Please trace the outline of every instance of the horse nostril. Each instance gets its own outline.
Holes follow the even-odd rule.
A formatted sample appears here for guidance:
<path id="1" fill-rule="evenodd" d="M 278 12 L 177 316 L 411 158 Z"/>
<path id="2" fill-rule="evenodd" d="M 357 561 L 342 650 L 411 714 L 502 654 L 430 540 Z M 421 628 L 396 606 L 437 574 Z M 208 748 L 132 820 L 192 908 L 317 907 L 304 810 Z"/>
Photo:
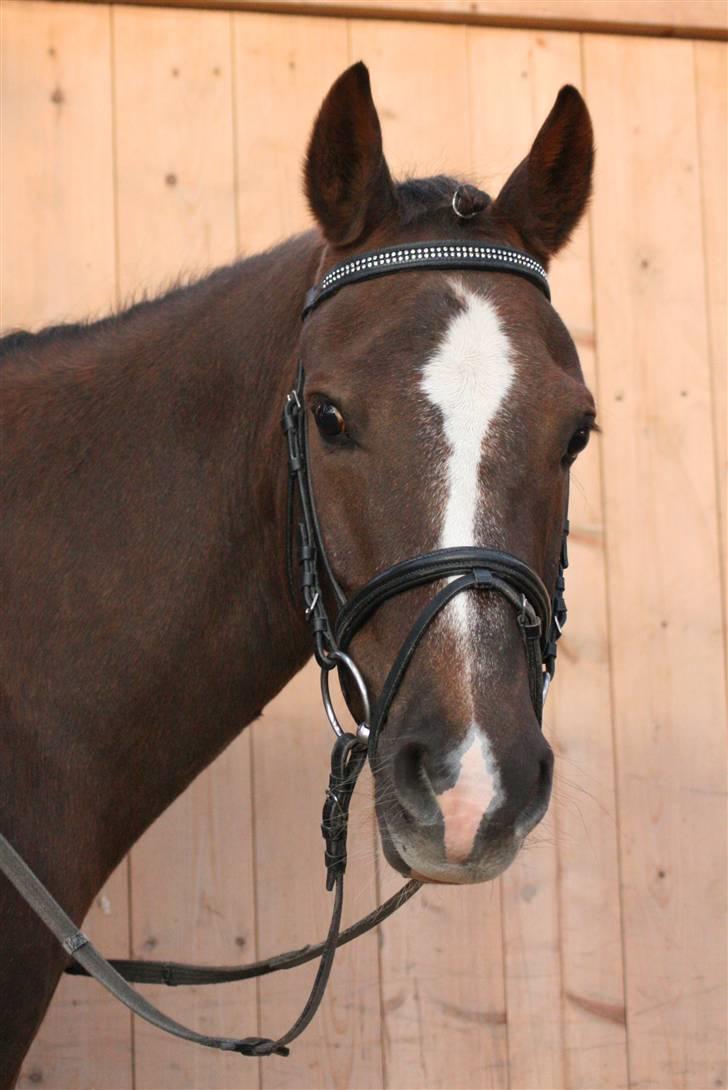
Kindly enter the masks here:
<path id="1" fill-rule="evenodd" d="M 554 757 L 551 747 L 547 746 L 543 756 L 539 760 L 538 776 L 528 804 L 520 816 L 516 830 L 519 835 L 526 835 L 543 817 L 548 807 L 550 799 L 553 775 Z"/>
<path id="2" fill-rule="evenodd" d="M 393 761 L 393 775 L 396 792 L 400 803 L 409 816 L 424 824 L 433 824 L 440 819 L 440 810 L 425 765 L 425 761 L 428 751 L 424 745 L 414 741 L 405 741 L 399 746 Z"/>

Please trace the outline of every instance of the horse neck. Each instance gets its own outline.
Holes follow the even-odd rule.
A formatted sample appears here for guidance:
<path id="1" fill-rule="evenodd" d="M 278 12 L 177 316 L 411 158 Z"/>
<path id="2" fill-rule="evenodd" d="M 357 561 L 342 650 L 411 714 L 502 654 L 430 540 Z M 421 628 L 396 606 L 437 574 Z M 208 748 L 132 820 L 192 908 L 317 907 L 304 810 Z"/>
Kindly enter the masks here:
<path id="1" fill-rule="evenodd" d="M 38 498 L 40 522 L 62 488 L 54 537 L 69 542 L 63 555 L 56 541 L 51 561 L 26 557 L 25 588 L 36 578 L 39 616 L 31 645 L 17 651 L 37 665 L 35 693 L 20 752 L 30 781 L 60 785 L 45 794 L 46 826 L 79 842 L 88 866 L 67 895 L 82 906 L 141 833 L 287 682 L 311 653 L 310 636 L 288 593 L 285 559 L 287 459 L 279 422 L 285 393 L 293 385 L 302 301 L 315 276 L 321 246 L 311 233 L 214 275 L 203 283 L 141 307 L 78 338 L 74 363 L 85 403 L 93 403 L 85 460 L 73 469 L 81 478 L 74 492 L 65 483 L 63 460 L 70 464 L 75 439 L 69 434 L 68 453 L 58 455 L 58 428 L 52 451 L 35 451 L 47 494 Z M 51 603 L 45 586 L 65 583 L 59 603 Z M 20 815 L 17 846 L 31 838 Z M 72 345 L 62 344 L 56 355 L 73 358 Z M 68 421 L 68 433 L 80 427 L 78 415 Z M 59 554 L 59 572 L 47 570 Z M 46 584 L 36 577 L 45 562 Z M 59 630 L 58 610 L 69 618 Z M 46 432 L 58 423 L 52 416 L 45 423 Z"/>
<path id="2" fill-rule="evenodd" d="M 197 504 L 208 506 L 207 514 L 197 515 L 194 527 L 181 526 L 182 537 L 194 553 L 186 569 L 187 607 L 168 601 L 169 612 L 178 619 L 177 635 L 185 642 L 168 656 L 172 670 L 154 705 L 160 712 L 153 753 L 149 749 L 149 725 L 138 718 L 134 727 L 144 735 L 147 757 L 137 773 L 156 788 L 159 803 L 147 805 L 147 821 L 172 800 L 261 710 L 282 688 L 311 654 L 310 633 L 290 598 L 286 572 L 287 494 L 288 465 L 280 421 L 285 395 L 294 383 L 302 301 L 315 276 L 321 248 L 313 234 L 299 237 L 237 267 L 207 304 L 198 304 L 204 328 L 195 350 L 172 362 L 170 382 L 204 391 L 206 406 L 192 415 L 180 444 L 191 442 L 203 453 L 204 465 L 195 493 Z"/>

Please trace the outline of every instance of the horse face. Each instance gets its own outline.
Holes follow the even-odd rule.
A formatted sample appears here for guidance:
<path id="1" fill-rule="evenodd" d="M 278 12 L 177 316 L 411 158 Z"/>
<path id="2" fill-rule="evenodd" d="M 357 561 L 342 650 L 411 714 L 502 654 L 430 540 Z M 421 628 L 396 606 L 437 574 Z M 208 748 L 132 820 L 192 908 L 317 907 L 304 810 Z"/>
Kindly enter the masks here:
<path id="1" fill-rule="evenodd" d="M 570 464 L 587 440 L 596 415 L 571 339 L 551 306 L 531 284 L 504 273 L 412 271 L 347 287 L 316 310 L 306 323 L 302 343 L 309 422 L 309 464 L 323 538 L 333 571 L 347 596 L 395 562 L 437 549 L 467 545 L 497 547 L 526 561 L 552 590 L 556 578 Z M 402 682 L 380 738 L 374 770 L 379 822 L 386 857 L 401 872 L 436 881 L 469 882 L 492 878 L 507 866 L 548 805 L 553 759 L 530 700 L 526 662 L 513 608 L 497 594 L 470 591 L 456 597 L 429 628 Z M 584 102 L 572 88 L 562 91 L 528 158 L 514 173 L 495 203 L 486 199 L 464 229 L 450 206 L 455 184 L 446 178 L 395 187 L 386 166 L 366 71 L 360 64 L 341 76 L 324 103 L 312 136 L 307 166 L 308 197 L 328 241 L 321 272 L 348 255 L 391 243 L 457 237 L 521 246 L 544 263 L 565 241 L 586 205 L 591 171 L 591 130 Z M 356 636 L 350 648 L 375 697 L 414 620 L 436 588 L 415 588 L 385 603 Z"/>

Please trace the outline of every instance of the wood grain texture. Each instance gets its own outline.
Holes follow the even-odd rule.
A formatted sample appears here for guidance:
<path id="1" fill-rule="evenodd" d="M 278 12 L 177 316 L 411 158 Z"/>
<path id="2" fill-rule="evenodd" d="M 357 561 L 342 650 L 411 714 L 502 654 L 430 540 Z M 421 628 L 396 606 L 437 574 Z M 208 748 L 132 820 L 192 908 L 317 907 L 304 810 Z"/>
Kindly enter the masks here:
<path id="1" fill-rule="evenodd" d="M 110 34 L 108 7 L 36 2 L 2 4 L 2 105 L 1 158 L 2 179 L 0 277 L 3 327 L 41 325 L 104 312 L 115 303 Z"/>
<path id="2" fill-rule="evenodd" d="M 728 48 L 718 43 L 694 43 L 697 112 L 706 285 L 706 299 L 711 365 L 714 442 L 715 446 L 717 497 L 720 525 L 720 559 L 723 583 L 723 625 L 725 634 L 728 624 L 728 529 L 726 518 L 728 483 L 728 255 L 726 241 L 728 234 L 727 214 L 728 170 Z M 725 641 L 727 681 L 728 677 L 728 637 Z"/>
<path id="3" fill-rule="evenodd" d="M 232 259 L 237 253 L 234 177 L 231 17 L 224 13 L 118 8 L 114 8 L 115 122 L 119 272 L 121 293 L 125 302 L 139 290 L 155 291 Z"/>
<path id="4" fill-rule="evenodd" d="M 113 12 L 119 279 L 122 298 L 129 299 L 147 285 L 153 290 L 193 270 L 202 271 L 230 260 L 237 250 L 234 192 L 231 16 L 223 13 L 117 8 Z M 243 736 L 205 772 L 137 844 L 131 853 L 134 956 L 221 964 L 252 960 L 255 956 L 253 853 L 248 738 Z M 136 1088 L 258 1087 L 258 1066 L 235 1055 L 201 1048 L 168 1036 L 138 1019 L 135 1024 L 135 1084 Z M 244 1035 L 257 1033 L 256 985 L 244 983 L 217 988 L 145 988 L 152 1000 L 178 1020 L 212 1034 Z"/>
<path id="5" fill-rule="evenodd" d="M 347 24 L 333 20 L 322 21 L 287 16 L 273 19 L 268 16 L 252 14 L 234 18 L 236 81 L 235 86 L 236 124 L 237 204 L 243 252 L 254 253 L 312 225 L 303 190 L 302 166 L 309 135 L 322 100 L 332 82 L 349 63 Z"/>
<path id="6" fill-rule="evenodd" d="M 599 390 L 604 429 L 603 446 L 615 725 L 616 729 L 630 1080 L 637 1087 L 711 1087 L 725 1079 L 725 959 L 726 940 L 725 715 L 714 465 L 704 274 L 693 57 L 691 44 L 589 38 L 585 44 L 586 86 L 600 145 L 593 216 Z"/>
<path id="7" fill-rule="evenodd" d="M 107 311 L 117 297 L 114 264 L 110 17 L 109 7 L 88 8 L 75 4 L 27 3 L 0 7 L 0 79 L 0 326 L 36 328 L 51 322 Z M 132 1070 L 130 1015 L 89 981 L 67 978 L 62 982 L 41 1031 L 23 1065 L 19 1087 L 51 1086 L 58 1090 L 106 1090 L 131 1084 Z M 127 865 L 115 872 L 100 894 L 83 924 L 95 942 L 124 956 L 128 955 Z"/>

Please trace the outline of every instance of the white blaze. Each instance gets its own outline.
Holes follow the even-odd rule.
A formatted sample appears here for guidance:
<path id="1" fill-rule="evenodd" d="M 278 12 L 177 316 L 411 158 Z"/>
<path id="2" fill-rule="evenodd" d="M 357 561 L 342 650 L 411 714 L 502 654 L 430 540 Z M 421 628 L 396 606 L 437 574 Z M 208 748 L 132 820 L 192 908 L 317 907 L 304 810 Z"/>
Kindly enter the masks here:
<path id="1" fill-rule="evenodd" d="M 476 545 L 476 520 L 480 496 L 480 465 L 491 425 L 502 408 L 516 376 L 511 345 L 493 302 L 469 291 L 456 281 L 450 283 L 464 307 L 454 316 L 437 350 L 424 367 L 421 387 L 431 403 L 441 411 L 449 458 L 444 468 L 447 498 L 441 517 L 440 548 Z M 447 856 L 455 862 L 465 860 L 471 851 L 480 821 L 489 807 L 496 808 L 501 798 L 499 773 L 485 733 L 473 721 L 459 753 L 453 756 L 460 767 L 455 785 L 437 798 L 445 821 L 445 844 Z M 477 651 L 469 592 L 458 595 L 446 611 L 465 672 L 462 679 L 469 692 L 472 684 L 471 658 Z"/>
<path id="2" fill-rule="evenodd" d="M 510 342 L 493 304 L 486 298 L 468 291 L 456 281 L 451 284 L 464 307 L 452 320 L 437 350 L 424 367 L 421 383 L 426 396 L 441 412 L 449 453 L 446 469 L 447 498 L 442 520 L 440 548 L 476 545 L 475 528 L 479 494 L 479 469 L 484 443 L 492 423 L 508 395 L 515 375 Z M 460 594 L 453 603 L 460 645 L 464 647 L 468 636 L 468 595 Z"/>
<path id="3" fill-rule="evenodd" d="M 457 780 L 453 787 L 441 793 L 437 798 L 445 822 L 445 849 L 447 858 L 454 862 L 464 862 L 471 853 L 477 832 L 484 814 L 491 808 L 496 809 L 501 800 L 500 777 L 487 738 L 477 725 L 472 724 L 456 759 L 459 767 Z"/>

